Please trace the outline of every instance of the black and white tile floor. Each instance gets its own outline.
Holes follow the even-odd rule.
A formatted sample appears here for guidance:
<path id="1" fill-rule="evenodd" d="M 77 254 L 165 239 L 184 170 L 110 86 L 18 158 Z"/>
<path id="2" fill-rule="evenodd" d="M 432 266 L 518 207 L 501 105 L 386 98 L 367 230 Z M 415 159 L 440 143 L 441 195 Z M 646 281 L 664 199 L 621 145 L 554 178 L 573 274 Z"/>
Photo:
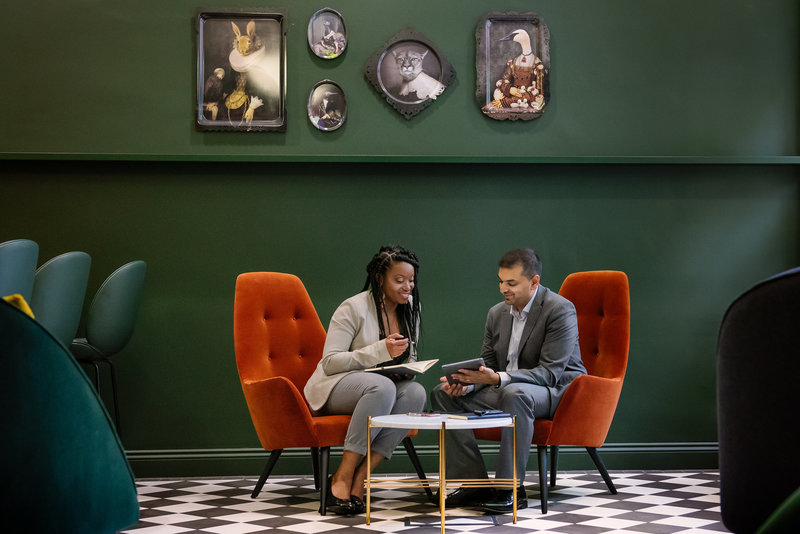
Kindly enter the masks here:
<path id="1" fill-rule="evenodd" d="M 371 533 L 434 534 L 440 531 L 438 508 L 427 501 L 422 490 L 374 490 L 370 525 L 366 525 L 364 515 L 349 517 L 318 514 L 318 494 L 310 477 L 271 477 L 256 500 L 249 497 L 256 478 L 229 477 L 209 479 L 145 479 L 137 481 L 141 512 L 140 523 L 121 532 L 128 534 L 174 534 L 183 533 L 242 534 L 264 532 L 272 534 L 347 533 L 366 534 Z M 536 474 L 526 482 L 530 508 L 519 511 L 517 523 L 513 525 L 511 515 L 487 516 L 476 510 L 448 508 L 445 525 L 448 533 L 525 534 L 703 534 L 728 532 L 721 521 L 719 502 L 719 474 L 715 471 L 617 471 L 610 473 L 619 492 L 612 496 L 597 472 L 559 472 L 557 487 L 550 490 L 548 514 L 542 515 L 539 507 Z"/>

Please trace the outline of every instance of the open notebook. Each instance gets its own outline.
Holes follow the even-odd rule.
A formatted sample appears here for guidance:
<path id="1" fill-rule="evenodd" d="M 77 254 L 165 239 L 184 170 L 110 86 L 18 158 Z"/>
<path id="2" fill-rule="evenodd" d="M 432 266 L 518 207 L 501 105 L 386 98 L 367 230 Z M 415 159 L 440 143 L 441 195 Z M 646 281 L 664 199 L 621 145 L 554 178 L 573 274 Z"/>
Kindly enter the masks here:
<path id="1" fill-rule="evenodd" d="M 367 372 L 375 372 L 383 375 L 400 374 L 405 374 L 418 375 L 425 372 L 439 361 L 437 358 L 432 360 L 409 362 L 402 364 L 370 368 L 363 370 Z"/>

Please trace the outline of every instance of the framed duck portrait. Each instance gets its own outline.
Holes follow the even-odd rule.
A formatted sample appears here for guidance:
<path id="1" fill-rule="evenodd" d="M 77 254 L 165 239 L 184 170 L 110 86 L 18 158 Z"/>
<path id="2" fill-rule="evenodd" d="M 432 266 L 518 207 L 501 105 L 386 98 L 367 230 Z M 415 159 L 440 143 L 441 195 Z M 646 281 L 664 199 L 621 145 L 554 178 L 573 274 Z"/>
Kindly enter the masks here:
<path id="1" fill-rule="evenodd" d="M 364 77 L 386 101 L 392 107 L 407 119 L 412 118 L 437 100 L 455 80 L 456 72 L 448 60 L 427 37 L 409 27 L 395 35 L 369 58 L 363 68 Z"/>
<path id="2" fill-rule="evenodd" d="M 546 111 L 550 98 L 549 75 L 550 71 L 549 30 L 541 18 L 536 13 L 489 13 L 479 21 L 476 31 L 476 64 L 477 78 L 476 97 L 482 113 L 488 117 L 499 120 L 526 120 L 538 118 Z"/>
<path id="3" fill-rule="evenodd" d="M 285 16 L 280 13 L 240 12 L 199 12 L 197 23 L 197 88 L 196 127 L 202 131 L 263 131 L 284 132 L 286 127 L 285 99 L 286 87 L 286 75 Z"/>

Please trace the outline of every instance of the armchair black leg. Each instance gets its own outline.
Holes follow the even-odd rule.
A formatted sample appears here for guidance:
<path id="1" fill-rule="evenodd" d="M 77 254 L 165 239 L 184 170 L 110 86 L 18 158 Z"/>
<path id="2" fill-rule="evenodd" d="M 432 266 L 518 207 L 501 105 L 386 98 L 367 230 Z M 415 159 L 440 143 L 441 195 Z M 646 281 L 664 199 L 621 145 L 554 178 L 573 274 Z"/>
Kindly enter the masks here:
<path id="1" fill-rule="evenodd" d="M 312 460 L 315 489 L 318 490 L 320 489 L 319 464 L 319 447 L 311 447 L 311 456 Z"/>
<path id="2" fill-rule="evenodd" d="M 419 459 L 412 441 L 411 441 L 410 437 L 405 437 L 402 442 L 409 457 L 420 479 L 424 481 L 424 488 L 430 501 L 435 502 L 433 494 Z"/>
<path id="3" fill-rule="evenodd" d="M 319 450 L 319 457 L 320 499 L 320 504 L 319 513 L 324 516 L 326 513 L 326 508 L 328 487 L 327 483 L 329 467 L 330 447 L 321 447 Z"/>
<path id="4" fill-rule="evenodd" d="M 586 449 L 606 484 L 609 489 L 611 494 L 617 494 L 617 491 L 608 473 L 604 464 L 597 451 L 595 447 L 586 447 Z"/>
<path id="5" fill-rule="evenodd" d="M 254 489 L 251 495 L 251 498 L 256 498 L 260 492 L 267 479 L 275 465 L 282 452 L 282 449 L 276 449 L 271 451 L 267 464 Z"/>
<path id="6" fill-rule="evenodd" d="M 557 471 L 559 447 L 559 445 L 550 445 L 550 461 L 551 465 L 550 467 L 551 471 L 550 476 L 550 487 L 554 489 L 556 485 Z"/>
<path id="7" fill-rule="evenodd" d="M 547 512 L 548 491 L 547 480 L 547 446 L 537 446 L 539 469 L 539 482 L 540 494 L 541 510 L 542 514 L 546 514 Z"/>

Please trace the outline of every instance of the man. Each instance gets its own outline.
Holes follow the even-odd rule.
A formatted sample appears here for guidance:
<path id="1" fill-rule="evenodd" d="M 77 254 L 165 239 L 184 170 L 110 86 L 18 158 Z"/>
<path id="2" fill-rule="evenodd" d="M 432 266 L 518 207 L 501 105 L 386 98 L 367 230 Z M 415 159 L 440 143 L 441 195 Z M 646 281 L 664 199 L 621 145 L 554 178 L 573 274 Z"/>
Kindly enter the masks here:
<path id="1" fill-rule="evenodd" d="M 498 409 L 516 416 L 516 460 L 513 456 L 513 433 L 511 428 L 503 428 L 495 478 L 512 479 L 514 460 L 518 479 L 524 480 L 535 417 L 551 418 L 566 388 L 574 378 L 586 372 L 580 357 L 576 312 L 572 303 L 540 284 L 541 260 L 532 249 L 514 249 L 505 254 L 499 262 L 499 289 L 505 299 L 488 311 L 481 356 L 487 365 L 476 370 L 461 369 L 454 375 L 462 384 L 449 385 L 445 377 L 431 393 L 432 409 L 442 412 L 470 412 L 476 409 Z M 472 431 L 451 431 L 446 434 L 447 472 L 449 477 L 474 479 L 487 478 L 487 471 Z M 513 493 L 511 489 L 491 491 L 480 488 L 460 488 L 447 497 L 446 504 L 452 506 L 473 506 L 483 504 L 486 513 L 507 513 L 513 509 Z M 517 493 L 517 508 L 527 508 L 527 499 L 522 484 Z"/>

